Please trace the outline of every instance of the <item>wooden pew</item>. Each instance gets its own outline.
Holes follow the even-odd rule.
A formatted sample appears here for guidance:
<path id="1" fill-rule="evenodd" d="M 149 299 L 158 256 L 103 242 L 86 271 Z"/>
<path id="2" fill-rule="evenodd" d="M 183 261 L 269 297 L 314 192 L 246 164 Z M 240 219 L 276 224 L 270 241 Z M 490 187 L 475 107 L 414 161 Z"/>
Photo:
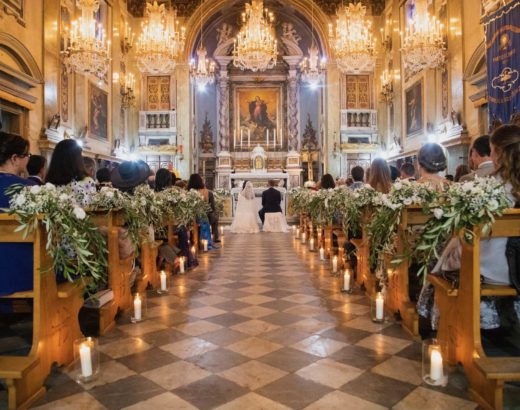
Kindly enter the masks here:
<path id="1" fill-rule="evenodd" d="M 2 214 L 0 218 L 0 242 L 7 243 L 33 243 L 33 291 L 19 292 L 0 298 L 4 300 L 31 299 L 33 303 L 33 327 L 32 346 L 28 356 L 0 356 L 0 378 L 5 379 L 8 390 L 8 409 L 28 407 L 45 394 L 44 381 L 50 373 L 51 367 L 54 363 L 58 365 L 67 365 L 73 361 L 73 340 L 82 337 L 79 326 L 78 317 L 79 311 L 83 303 L 83 287 L 76 283 L 69 283 L 57 284 L 54 272 L 46 270 L 52 265 L 52 258 L 47 254 L 46 247 L 47 235 L 44 226 L 40 223 L 32 234 L 24 239 L 21 232 L 13 232 L 20 224 L 14 216 Z"/>
<path id="2" fill-rule="evenodd" d="M 108 268 L 108 287 L 113 291 L 114 299 L 100 309 L 100 335 L 104 334 L 112 328 L 115 324 L 115 318 L 118 312 L 131 308 L 132 304 L 132 295 L 129 281 L 132 272 L 135 255 L 122 259 L 119 253 L 119 234 L 120 228 L 124 227 L 125 223 L 122 211 L 89 211 L 89 216 L 95 225 L 107 230 Z"/>
<path id="3" fill-rule="evenodd" d="M 448 283 L 440 277 L 429 275 L 428 280 L 435 285 L 436 300 L 440 310 L 440 319 L 438 335 L 438 339 L 446 343 L 448 347 L 449 360 L 454 360 L 462 364 L 469 383 L 469 389 L 473 398 L 485 409 L 503 409 L 503 389 L 505 381 L 520 380 L 520 357 L 487 357 L 482 346 L 480 324 L 480 302 L 481 296 L 516 296 L 518 292 L 513 288 L 508 286 L 480 285 L 480 238 L 484 236 L 481 231 L 480 227 L 474 227 L 473 231 L 475 235 L 474 244 L 469 245 L 463 241 L 459 289 L 455 289 Z M 520 236 L 520 210 L 514 209 L 505 212 L 504 216 L 497 218 L 488 237 L 511 237 Z"/>
<path id="4" fill-rule="evenodd" d="M 159 241 L 150 241 L 149 238 L 143 238 L 140 245 L 141 267 L 141 275 L 136 280 L 136 291 L 140 293 L 144 292 L 148 288 L 159 289 L 160 285 L 160 278 L 157 266 L 158 247 L 163 242 Z"/>
<path id="5" fill-rule="evenodd" d="M 360 220 L 361 230 L 361 238 L 355 238 L 351 239 L 352 244 L 356 247 L 357 267 L 356 282 L 360 285 L 364 286 L 368 295 L 372 297 L 375 293 L 375 276 L 371 273 L 369 263 L 369 246 L 367 230 L 368 225 L 371 218 L 372 210 L 365 210 Z"/>
<path id="6" fill-rule="evenodd" d="M 394 256 L 388 254 L 386 268 L 392 272 L 388 276 L 388 289 L 387 306 L 390 311 L 399 312 L 404 329 L 413 336 L 419 336 L 419 319 L 416 308 L 415 303 L 410 300 L 409 293 L 409 261 L 405 260 L 400 265 L 393 267 L 389 265 Z M 421 207 L 413 206 L 402 209 L 401 218 L 396 237 L 396 255 L 403 255 L 406 250 L 407 243 L 410 239 L 409 232 L 409 228 L 416 226 L 424 226 L 430 217 L 424 214 Z"/>

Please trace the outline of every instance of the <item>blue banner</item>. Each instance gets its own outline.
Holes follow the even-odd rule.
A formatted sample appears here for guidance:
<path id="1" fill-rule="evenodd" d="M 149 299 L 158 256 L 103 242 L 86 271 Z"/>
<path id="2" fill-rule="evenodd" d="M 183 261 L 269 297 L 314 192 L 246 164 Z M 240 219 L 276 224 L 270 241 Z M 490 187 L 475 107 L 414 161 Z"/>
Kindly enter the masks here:
<path id="1" fill-rule="evenodd" d="M 508 123 L 513 113 L 520 111 L 520 0 L 515 0 L 484 19 L 486 35 L 486 46 L 488 89 L 488 103 L 490 119 L 490 124 L 495 118 L 504 123 Z"/>

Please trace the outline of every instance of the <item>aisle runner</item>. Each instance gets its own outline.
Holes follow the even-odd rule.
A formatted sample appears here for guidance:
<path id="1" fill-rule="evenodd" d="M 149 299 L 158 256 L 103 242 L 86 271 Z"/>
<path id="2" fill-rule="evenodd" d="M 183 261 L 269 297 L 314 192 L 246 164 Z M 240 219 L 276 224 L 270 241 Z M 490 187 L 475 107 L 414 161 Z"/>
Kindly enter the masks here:
<path id="1" fill-rule="evenodd" d="M 381 409 L 393 406 L 398 409 L 437 408 L 473 409 L 475 404 L 464 399 L 465 393 L 455 386 L 461 378 L 452 378 L 452 386 L 440 392 L 421 386 L 420 349 L 396 324 L 376 325 L 369 320 L 367 298 L 359 295 L 344 296 L 336 291 L 337 285 L 314 253 L 312 259 L 289 234 L 226 235 L 222 250 L 203 255 L 196 271 L 174 279 L 169 295 L 149 298 L 148 319 L 137 325 L 122 322 L 114 331 L 100 340 L 103 353 L 102 374 L 95 384 L 84 389 L 63 375 L 53 376 L 44 408 L 54 408 L 58 405 L 91 408 L 180 409 L 209 408 L 234 409 L 361 409 Z"/>

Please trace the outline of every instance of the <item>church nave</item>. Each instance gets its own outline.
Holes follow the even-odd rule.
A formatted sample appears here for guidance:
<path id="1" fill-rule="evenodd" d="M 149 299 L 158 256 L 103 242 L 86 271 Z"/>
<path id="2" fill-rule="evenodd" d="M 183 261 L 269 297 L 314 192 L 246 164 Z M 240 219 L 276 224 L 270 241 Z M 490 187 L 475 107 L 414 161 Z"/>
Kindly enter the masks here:
<path id="1" fill-rule="evenodd" d="M 393 407 L 397 409 L 438 408 L 472 409 L 477 406 L 468 400 L 464 378 L 458 374 L 450 375 L 450 385 L 441 392 L 421 384 L 421 345 L 408 337 L 399 324 L 388 323 L 381 325 L 371 323 L 369 300 L 359 292 L 349 295 L 340 293 L 338 280 L 330 275 L 328 264 L 319 261 L 318 256 L 286 234 L 234 235 L 227 233 L 221 250 L 201 254 L 199 267 L 184 275 L 174 275 L 168 294 L 157 296 L 149 293 L 146 320 L 139 324 L 131 324 L 128 315 L 118 320 L 117 328 L 100 338 L 102 372 L 92 385 L 80 386 L 64 373 L 53 373 L 48 381 L 49 390 L 43 401 L 37 403 L 38 408 L 141 409 L 212 409 L 380 409 Z"/>

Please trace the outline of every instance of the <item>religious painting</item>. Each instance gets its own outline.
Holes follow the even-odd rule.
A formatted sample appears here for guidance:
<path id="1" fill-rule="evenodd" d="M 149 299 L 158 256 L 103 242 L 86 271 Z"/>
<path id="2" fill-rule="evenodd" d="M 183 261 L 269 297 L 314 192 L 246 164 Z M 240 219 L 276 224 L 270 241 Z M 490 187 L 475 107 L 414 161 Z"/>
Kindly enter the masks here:
<path id="1" fill-rule="evenodd" d="M 421 79 L 408 88 L 405 92 L 405 104 L 404 111 L 406 114 L 406 135 L 407 137 L 419 134 L 423 131 L 423 126 L 424 122 L 423 117 L 423 80 Z"/>
<path id="2" fill-rule="evenodd" d="M 272 145 L 275 137 L 278 144 L 283 136 L 279 135 L 281 114 L 281 89 L 273 87 L 258 88 L 248 87 L 237 87 L 235 91 L 236 134 L 235 136 L 237 144 L 249 142 L 251 145 L 264 144 L 268 141 Z"/>
<path id="3" fill-rule="evenodd" d="M 91 83 L 89 82 L 88 115 L 88 129 L 91 137 L 103 140 L 108 141 L 108 93 Z"/>
<path id="4" fill-rule="evenodd" d="M 147 102 L 148 110 L 155 111 L 166 111 L 170 110 L 170 76 L 148 76 L 147 79 Z"/>

